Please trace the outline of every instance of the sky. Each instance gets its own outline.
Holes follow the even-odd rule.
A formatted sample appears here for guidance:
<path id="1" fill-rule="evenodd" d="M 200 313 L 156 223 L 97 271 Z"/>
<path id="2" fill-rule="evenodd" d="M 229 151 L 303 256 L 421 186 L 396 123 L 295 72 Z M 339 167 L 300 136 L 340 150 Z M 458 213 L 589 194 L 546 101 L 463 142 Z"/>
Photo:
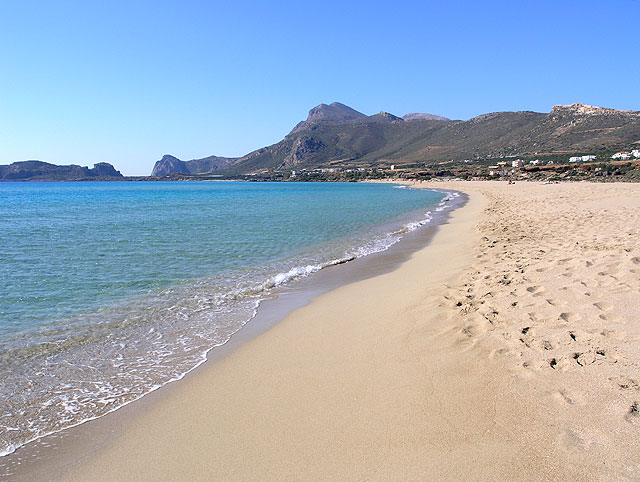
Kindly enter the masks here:
<path id="1" fill-rule="evenodd" d="M 235 157 L 278 142 L 318 103 L 342 102 L 368 115 L 384 110 L 400 116 L 410 112 L 425 112 L 463 120 L 488 112 L 512 110 L 550 111 L 553 105 L 577 102 L 627 110 L 640 110 L 640 42 L 638 38 L 640 0 L 484 2 L 445 1 L 242 1 L 112 1 L 107 2 L 3 0 L 0 9 L 0 165 L 31 158 L 59 164 L 92 165 L 97 162 L 110 162 L 125 175 L 147 175 L 164 153 L 186 160 L 214 155 Z"/>

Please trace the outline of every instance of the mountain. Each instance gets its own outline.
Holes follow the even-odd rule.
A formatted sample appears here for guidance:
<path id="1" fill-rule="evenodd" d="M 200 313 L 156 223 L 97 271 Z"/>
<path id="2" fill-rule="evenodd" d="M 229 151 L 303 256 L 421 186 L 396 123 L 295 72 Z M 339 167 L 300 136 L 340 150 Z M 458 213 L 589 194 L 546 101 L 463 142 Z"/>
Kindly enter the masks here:
<path id="1" fill-rule="evenodd" d="M 155 164 L 151 174 L 153 176 L 165 176 L 172 173 L 185 174 L 189 174 L 189 170 L 186 165 L 185 162 L 173 156 L 169 155 L 164 155 L 161 160 L 157 161 Z"/>
<path id="2" fill-rule="evenodd" d="M 116 180 L 124 176 L 109 163 L 96 163 L 93 168 L 76 165 L 56 165 L 45 162 L 32 160 L 33 161 L 25 161 L 15 162 L 9 165 L 0 165 L 0 181 L 66 181 L 89 180 Z"/>
<path id="3" fill-rule="evenodd" d="M 382 111 L 377 114 L 368 117 L 368 121 L 381 122 L 402 122 L 405 120 L 402 118 L 394 115 L 384 111 Z"/>
<path id="4" fill-rule="evenodd" d="M 164 155 L 161 160 L 157 161 L 152 172 L 151 176 L 166 176 L 172 174 L 192 174 L 207 173 L 215 171 L 227 165 L 236 159 L 232 158 L 227 158 L 214 156 L 210 156 L 206 158 L 183 161 L 171 155 Z"/>
<path id="5" fill-rule="evenodd" d="M 404 121 L 419 120 L 431 120 L 446 121 L 451 120 L 445 117 L 431 114 L 427 113 L 408 113 L 402 117 Z"/>
<path id="6" fill-rule="evenodd" d="M 380 165 L 496 157 L 514 155 L 536 155 L 574 153 L 599 153 L 640 143 L 640 112 L 616 110 L 579 104 L 553 107 L 550 113 L 540 113 L 528 111 L 510 112 L 497 112 L 481 115 L 466 121 L 456 120 L 444 120 L 428 114 L 408 115 L 403 119 L 385 112 L 367 116 L 339 103 L 322 104 L 310 110 L 307 120 L 300 123 L 280 142 L 257 150 L 239 158 L 212 158 L 223 160 L 210 165 L 205 162 L 208 158 L 186 162 L 190 174 L 213 172 L 226 175 L 249 174 L 264 170 L 316 168 L 323 167 L 370 167 Z"/>
<path id="7" fill-rule="evenodd" d="M 309 111 L 307 119 L 297 124 L 289 135 L 302 130 L 321 124 L 340 123 L 360 120 L 366 118 L 367 116 L 345 105 L 338 102 L 328 104 L 320 104 Z"/>

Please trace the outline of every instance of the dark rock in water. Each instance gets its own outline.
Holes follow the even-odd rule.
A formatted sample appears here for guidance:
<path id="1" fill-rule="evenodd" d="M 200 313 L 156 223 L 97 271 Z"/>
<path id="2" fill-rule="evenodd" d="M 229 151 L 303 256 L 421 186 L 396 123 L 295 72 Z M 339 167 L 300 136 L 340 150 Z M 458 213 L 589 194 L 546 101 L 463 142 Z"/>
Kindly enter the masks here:
<path id="1" fill-rule="evenodd" d="M 0 166 L 0 181 L 66 181 L 89 180 L 116 180 L 124 176 L 109 163 L 96 163 L 93 168 L 76 165 L 56 165 L 49 163 L 35 160 L 33 161 L 25 161 L 15 162 L 9 165 Z"/>

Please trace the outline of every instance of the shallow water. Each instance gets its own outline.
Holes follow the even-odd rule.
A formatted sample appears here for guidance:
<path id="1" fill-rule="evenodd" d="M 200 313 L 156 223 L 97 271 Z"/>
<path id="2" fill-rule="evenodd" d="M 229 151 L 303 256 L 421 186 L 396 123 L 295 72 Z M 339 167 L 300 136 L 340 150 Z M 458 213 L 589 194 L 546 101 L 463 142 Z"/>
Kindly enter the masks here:
<path id="1" fill-rule="evenodd" d="M 279 287 L 330 265 L 386 249 L 401 238 L 404 233 L 428 223 L 432 215 L 446 200 L 446 194 L 425 190 L 401 189 L 386 184 L 321 183 L 233 183 L 229 182 L 145 183 L 118 182 L 114 183 L 36 183 L 0 184 L 0 401 L 0 452 L 8 453 L 25 442 L 109 412 L 188 372 L 204 360 L 209 349 L 224 343 L 253 316 L 260 301 L 277 295 Z"/>

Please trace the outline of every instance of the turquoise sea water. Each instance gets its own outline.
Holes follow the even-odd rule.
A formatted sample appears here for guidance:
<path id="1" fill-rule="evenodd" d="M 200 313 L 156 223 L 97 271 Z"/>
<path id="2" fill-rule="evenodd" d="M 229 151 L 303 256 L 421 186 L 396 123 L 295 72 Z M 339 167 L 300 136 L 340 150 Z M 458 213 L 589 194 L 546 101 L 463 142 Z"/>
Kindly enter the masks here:
<path id="1" fill-rule="evenodd" d="M 427 190 L 399 189 L 393 185 L 338 183 L 262 183 L 200 182 L 180 183 L 0 183 L 0 406 L 0 453 L 7 453 L 29 440 L 106 413 L 182 375 L 203 361 L 208 350 L 225 342 L 253 316 L 260 301 L 277 295 L 278 286 L 291 280 L 310 275 L 328 265 L 386 249 L 407 231 L 429 223 L 430 213 L 446 202 L 446 194 Z"/>

